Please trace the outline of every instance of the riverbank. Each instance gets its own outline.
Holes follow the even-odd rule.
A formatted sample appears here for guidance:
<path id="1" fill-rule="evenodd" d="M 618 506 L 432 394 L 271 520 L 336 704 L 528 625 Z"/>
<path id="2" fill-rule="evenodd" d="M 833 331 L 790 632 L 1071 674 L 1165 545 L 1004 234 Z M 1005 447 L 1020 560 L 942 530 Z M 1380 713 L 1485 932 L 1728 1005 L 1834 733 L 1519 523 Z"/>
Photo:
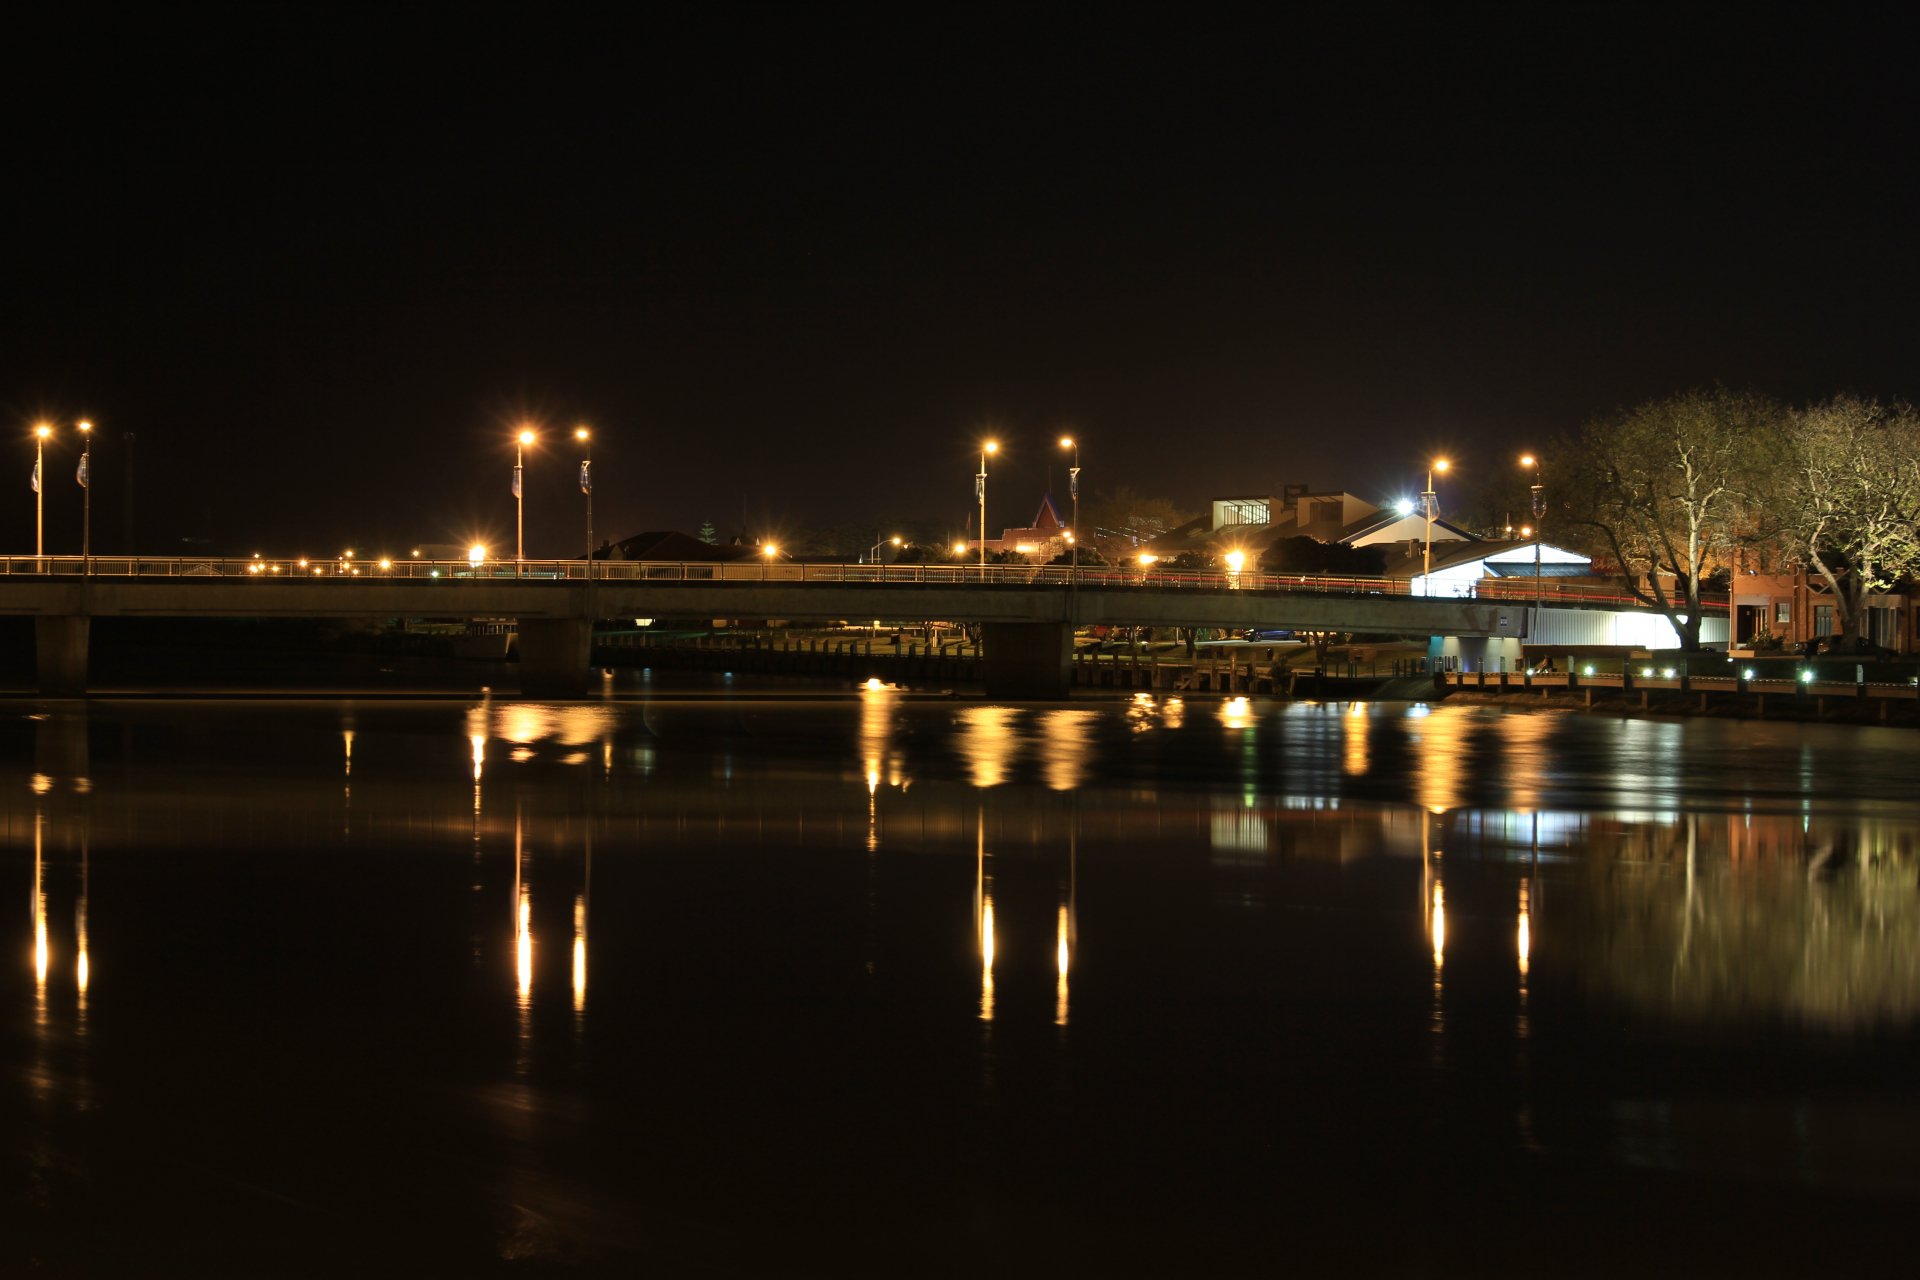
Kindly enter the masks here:
<path id="1" fill-rule="evenodd" d="M 1705 693 L 1667 690 L 1510 690 L 1504 691 L 1452 688 L 1432 692 L 1451 705 L 1479 705 L 1611 716 L 1678 717 L 1730 720 L 1920 727 L 1920 701 L 1800 694 Z"/>

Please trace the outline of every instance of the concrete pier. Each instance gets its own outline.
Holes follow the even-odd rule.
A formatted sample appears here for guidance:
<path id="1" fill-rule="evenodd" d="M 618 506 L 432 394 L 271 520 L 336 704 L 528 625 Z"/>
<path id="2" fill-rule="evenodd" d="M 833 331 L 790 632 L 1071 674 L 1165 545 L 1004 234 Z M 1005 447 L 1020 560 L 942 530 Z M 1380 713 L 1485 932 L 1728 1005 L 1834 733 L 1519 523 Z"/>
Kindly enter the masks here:
<path id="1" fill-rule="evenodd" d="M 575 698 L 584 696 L 589 685 L 589 665 L 592 624 L 584 618 L 521 618 L 518 623 L 518 646 L 522 693 L 528 697 Z"/>
<path id="2" fill-rule="evenodd" d="M 982 681 L 988 698 L 1011 700 L 1059 700 L 1067 698 L 1072 679 L 1072 625 L 1062 622 L 1027 622 L 982 624 Z"/>
<path id="3" fill-rule="evenodd" d="M 36 663 L 40 692 L 52 696 L 77 697 L 86 695 L 89 655 L 90 619 L 83 615 L 44 615 L 35 617 Z"/>

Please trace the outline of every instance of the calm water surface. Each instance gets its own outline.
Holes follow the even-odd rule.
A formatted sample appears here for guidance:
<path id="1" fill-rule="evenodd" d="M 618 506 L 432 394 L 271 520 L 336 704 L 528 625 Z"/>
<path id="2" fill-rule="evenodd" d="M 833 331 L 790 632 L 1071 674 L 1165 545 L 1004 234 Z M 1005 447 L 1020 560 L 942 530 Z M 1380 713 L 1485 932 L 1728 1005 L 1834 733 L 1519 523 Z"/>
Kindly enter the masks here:
<path id="1" fill-rule="evenodd" d="M 902 695 L 659 695 L 623 686 L 601 702 L 144 700 L 0 704 L 0 936 L 12 960 L 0 969 L 0 1270 L 41 1274 L 656 1271 L 662 1274 L 1192 1272 L 1586 1274 L 1905 1269 L 1920 1191 L 1920 881 L 1911 731 L 1601 718 L 1452 706 L 1156 699 L 1014 707 Z"/>

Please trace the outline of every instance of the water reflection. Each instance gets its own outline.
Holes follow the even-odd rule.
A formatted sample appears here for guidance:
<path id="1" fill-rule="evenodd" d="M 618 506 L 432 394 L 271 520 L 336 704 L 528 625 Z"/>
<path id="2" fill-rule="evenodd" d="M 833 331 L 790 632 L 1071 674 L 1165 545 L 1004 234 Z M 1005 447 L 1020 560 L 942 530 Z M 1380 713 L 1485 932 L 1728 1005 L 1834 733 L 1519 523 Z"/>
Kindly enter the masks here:
<path id="1" fill-rule="evenodd" d="M 1000 706 L 979 706 L 962 709 L 958 717 L 960 731 L 957 749 L 970 770 L 973 786 L 983 789 L 998 786 L 1007 781 L 1010 768 L 1023 746 L 1015 727 L 1020 714 L 1016 708 Z"/>
<path id="2" fill-rule="evenodd" d="M 975 914 L 981 964 L 981 990 L 978 1007 L 979 1020 L 991 1023 L 994 1015 L 994 992 L 993 975 L 995 944 L 994 909 L 991 878 L 988 873 L 985 836 L 984 805 L 977 808 Z"/>
<path id="3" fill-rule="evenodd" d="M 1348 709 L 1343 736 L 1344 746 L 1343 771 L 1350 777 L 1363 777 L 1370 771 L 1370 755 L 1368 747 L 1370 727 L 1368 704 L 1364 702 L 1354 702 Z"/>
<path id="4" fill-rule="evenodd" d="M 32 910 L 33 940 L 33 965 L 35 977 L 35 1008 L 37 1024 L 44 1024 L 46 1019 L 46 989 L 50 960 L 47 927 L 47 905 L 44 884 L 44 840 L 45 814 L 36 808 L 34 819 Z"/>
<path id="5" fill-rule="evenodd" d="M 1082 783 L 1094 754 L 1093 731 L 1101 714 L 1091 710 L 1058 709 L 1045 712 L 1040 721 L 1040 739 L 1044 760 L 1045 785 L 1053 791 L 1072 791 Z"/>
<path id="6" fill-rule="evenodd" d="M 1058 905 L 1056 924 L 1056 979 L 1055 1026 L 1066 1027 L 1069 1020 L 1069 990 L 1068 979 L 1073 947 L 1077 945 L 1078 919 L 1077 893 L 1079 814 L 1076 805 L 1069 810 L 1068 829 L 1068 873 L 1062 900 Z"/>
<path id="7" fill-rule="evenodd" d="M 1466 801 L 1467 769 L 1474 753 L 1473 738 L 1479 723 L 1474 718 L 1447 709 L 1439 713 L 1409 719 L 1408 740 L 1416 755 L 1415 802 L 1436 814 L 1461 807 Z"/>
<path id="8" fill-rule="evenodd" d="M 1343 1168 L 1332 1148 L 1404 1130 L 1480 1144 L 1502 1170 L 1523 1149 L 1610 1134 L 1618 1097 L 1587 1046 L 1604 1045 L 1637 1072 L 1643 1050 L 1712 1066 L 1697 1045 L 1722 1055 L 1767 1028 L 1770 1044 L 1818 1047 L 1819 1062 L 1866 1055 L 1834 1033 L 1920 1028 L 1920 839 L 1906 809 L 1908 756 L 1851 749 L 1812 725 L 1820 750 L 1693 725 L 1676 738 L 1568 715 L 1517 726 L 1501 712 L 1175 700 L 968 708 L 879 689 L 822 705 L 679 705 L 650 728 L 646 708 L 596 707 L 590 746 L 561 710 L 466 704 L 307 710 L 269 728 L 247 708 L 96 707 L 86 714 L 135 724 L 83 795 L 78 774 L 20 750 L 0 759 L 6 856 L 31 915 L 15 910 L 17 1034 L 9 1078 L 23 1143 L 60 1139 L 62 1091 L 99 1066 L 100 1096 L 130 1108 L 184 1095 L 188 1114 L 239 1118 L 203 1140 L 184 1127 L 129 1125 L 227 1176 L 224 1143 L 267 1167 L 261 1184 L 297 1185 L 275 1147 L 246 1148 L 241 1123 L 265 1128 L 281 1094 L 252 1095 L 223 1055 L 238 1041 L 321 1119 L 280 1116 L 303 1154 L 336 1139 L 358 1168 L 381 1168 L 383 1124 L 472 1158 L 482 1191 L 460 1183 L 461 1215 L 423 1213 L 436 1231 L 497 1210 L 587 1240 L 622 1230 L 581 1184 L 609 1175 L 579 1152 L 600 1143 L 714 1183 L 739 1149 L 783 1178 L 758 1136 L 771 1131 L 784 1151 L 876 1130 L 870 1082 L 849 1064 L 907 1061 L 911 1085 L 883 1090 L 891 1108 L 928 1095 L 929 1162 L 977 1167 L 979 1151 L 938 1137 L 979 1099 L 955 1096 L 987 1077 L 1000 1140 L 1052 1106 L 1079 1108 L 1082 1132 L 1125 1126 L 1113 1100 L 1153 1097 L 1182 1123 L 1140 1138 L 1171 1169 L 1242 1119 L 1314 1143 L 1290 1099 L 1327 1096 L 1329 1061 L 1361 1100 L 1297 1173 Z M 1669 1098 L 1633 1104 L 1631 1159 L 1672 1158 Z M 191 937 L 133 909 L 148 886 L 190 885 L 199 927 Z M 375 1091 L 366 1061 L 408 1075 L 401 1096 L 419 1115 L 359 1114 Z M 899 1147 L 854 1139 L 849 1165 L 898 1168 Z M 973 938 L 958 924 L 966 845 L 974 844 Z M 700 982 L 659 984 L 676 957 L 703 955 Z M 343 776 L 352 778 L 353 856 L 337 819 Z M 671 1196 L 648 1172 L 605 1197 Z M 401 1173 L 369 1175 L 411 1215 Z M 117 1134 L 90 1132 L 69 1150 L 112 1152 Z M 103 912 L 90 919 L 91 861 L 102 862 Z M 1160 1093 L 1172 1069 L 1202 1077 L 1205 1087 Z M 1089 899 L 1078 898 L 1079 848 L 1088 848 Z M 1725 748 L 1764 741 L 1717 773 Z M 727 946 L 711 947 L 713 919 L 725 913 Z M 103 986 L 90 992 L 91 952 L 101 953 Z"/>

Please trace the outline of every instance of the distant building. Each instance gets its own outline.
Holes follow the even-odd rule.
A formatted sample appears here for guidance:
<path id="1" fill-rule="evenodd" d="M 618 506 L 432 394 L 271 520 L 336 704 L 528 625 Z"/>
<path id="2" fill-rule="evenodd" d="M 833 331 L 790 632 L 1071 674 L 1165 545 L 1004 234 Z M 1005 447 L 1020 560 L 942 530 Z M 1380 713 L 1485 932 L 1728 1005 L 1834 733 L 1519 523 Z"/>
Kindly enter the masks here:
<path id="1" fill-rule="evenodd" d="M 988 553 L 1011 552 L 1027 556 L 1033 563 L 1047 563 L 1067 551 L 1071 543 L 1069 526 L 1061 517 L 1049 494 L 1042 497 L 1040 506 L 1030 526 L 1022 528 L 1005 528 L 998 539 L 984 539 L 984 548 Z M 969 550 L 978 553 L 981 549 L 981 541 L 976 539 L 967 543 Z"/>
<path id="2" fill-rule="evenodd" d="M 1409 579 L 1409 589 L 1412 595 L 1474 597 L 1479 584 L 1488 579 L 1531 580 L 1536 570 L 1534 541 L 1455 540 L 1442 543 L 1436 537 L 1429 570 L 1426 545 L 1397 543 L 1395 553 L 1388 559 L 1387 577 Z M 1542 543 L 1538 548 L 1538 570 L 1540 578 L 1583 578 L 1593 575 L 1591 558 L 1581 553 Z"/>
<path id="3" fill-rule="evenodd" d="M 597 551 L 596 558 L 619 560 L 688 562 L 728 562 L 754 559 L 759 553 L 755 546 L 726 546 L 709 544 L 695 537 L 675 531 L 653 531 L 631 535 Z"/>

